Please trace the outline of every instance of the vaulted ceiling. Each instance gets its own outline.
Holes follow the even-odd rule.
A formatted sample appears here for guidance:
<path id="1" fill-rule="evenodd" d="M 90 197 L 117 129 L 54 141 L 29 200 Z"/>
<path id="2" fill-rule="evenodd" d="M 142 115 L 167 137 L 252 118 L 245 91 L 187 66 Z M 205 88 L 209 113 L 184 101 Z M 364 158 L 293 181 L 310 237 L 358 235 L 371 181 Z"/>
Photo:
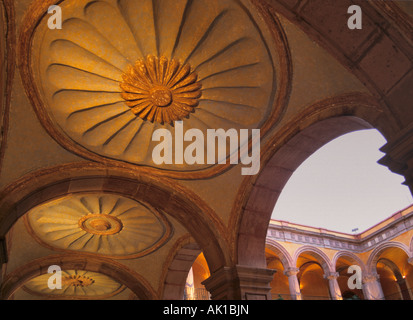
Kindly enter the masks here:
<path id="1" fill-rule="evenodd" d="M 3 27 L 0 39 L 2 136 L 0 152 L 0 237 L 4 237 L 2 284 L 2 297 L 6 299 L 146 299 L 179 298 L 190 266 L 200 252 L 204 253 L 210 272 L 239 264 L 265 266 L 264 240 L 271 211 L 284 182 L 303 159 L 329 139 L 349 131 L 376 126 L 391 143 L 410 130 L 413 119 L 411 108 L 413 69 L 412 8 L 405 3 L 360 2 L 363 9 L 363 30 L 349 30 L 347 25 L 349 1 L 311 0 L 102 0 L 98 1 L 84 0 L 5 0 L 0 7 Z M 221 164 L 158 164 L 153 161 L 153 131 L 166 128 L 175 136 L 175 121 L 182 121 L 185 129 L 198 129 L 206 135 L 207 129 L 261 129 L 261 173 L 256 176 L 242 176 L 241 165 Z M 48 268 L 56 264 L 63 269 L 63 290 L 55 291 L 47 287 Z M 48 7 L 55 4 L 61 6 L 63 19 L 62 29 L 50 29 Z M 316 123 L 339 116 L 346 120 L 320 126 L 295 140 L 299 133 Z M 385 163 L 404 175 L 405 169 L 397 167 L 394 157 Z M 249 146 L 251 136 L 246 136 L 240 145 Z M 236 152 L 228 145 L 226 157 Z"/>

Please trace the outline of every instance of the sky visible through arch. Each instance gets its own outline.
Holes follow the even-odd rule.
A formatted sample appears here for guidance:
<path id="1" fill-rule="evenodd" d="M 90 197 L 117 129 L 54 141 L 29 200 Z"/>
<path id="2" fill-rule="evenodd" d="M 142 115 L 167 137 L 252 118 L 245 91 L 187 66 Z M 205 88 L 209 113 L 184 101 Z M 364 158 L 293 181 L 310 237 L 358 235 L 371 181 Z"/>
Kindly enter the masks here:
<path id="1" fill-rule="evenodd" d="M 352 132 L 342 136 L 332 141 L 321 148 L 305 161 L 294 173 L 286 185 L 278 200 L 272 215 L 272 219 L 284 221 L 348 233 L 355 233 L 351 230 L 358 228 L 357 234 L 363 231 L 412 204 L 413 199 L 407 186 L 402 185 L 404 178 L 391 172 L 387 167 L 378 164 L 377 161 L 385 155 L 378 150 L 386 143 L 385 138 L 375 129 Z"/>

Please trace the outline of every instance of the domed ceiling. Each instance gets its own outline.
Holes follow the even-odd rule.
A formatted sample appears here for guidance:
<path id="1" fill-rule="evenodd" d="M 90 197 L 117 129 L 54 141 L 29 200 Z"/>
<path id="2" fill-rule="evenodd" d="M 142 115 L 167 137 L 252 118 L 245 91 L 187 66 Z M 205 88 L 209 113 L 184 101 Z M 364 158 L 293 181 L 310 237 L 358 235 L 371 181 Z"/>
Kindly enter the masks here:
<path id="1" fill-rule="evenodd" d="M 30 233 L 42 244 L 54 249 L 93 253 L 112 257 L 120 259 L 125 258 L 139 257 L 154 251 L 166 242 L 171 234 L 171 229 L 166 219 L 142 204 L 127 198 L 110 194 L 91 194 L 78 194 L 66 196 L 35 207 L 25 215 L 25 221 Z"/>
<path id="2" fill-rule="evenodd" d="M 26 291 L 32 294 L 45 297 L 70 299 L 71 298 L 77 299 L 81 298 L 90 299 L 103 299 L 115 295 L 125 289 L 125 287 L 111 278 L 100 273 L 80 270 L 61 270 L 61 289 L 51 289 L 48 284 L 51 275 L 47 273 L 36 277 L 26 282 L 23 288 Z"/>
<path id="3" fill-rule="evenodd" d="M 160 128 L 167 128 L 175 136 L 174 122 L 182 119 L 185 129 L 198 128 L 206 135 L 206 129 L 246 129 L 261 128 L 269 121 L 276 121 L 281 106 L 276 104 L 279 91 L 280 64 L 280 41 L 274 41 L 267 25 L 272 19 L 264 19 L 249 1 L 225 0 L 218 1 L 200 0 L 140 0 L 107 0 L 97 1 L 80 0 L 61 2 L 63 21 L 62 30 L 47 28 L 47 20 L 51 15 L 45 15 L 35 29 L 30 55 L 34 83 L 29 83 L 38 94 L 36 106 L 42 121 L 52 135 L 65 146 L 87 157 L 120 161 L 124 164 L 157 167 L 152 158 L 152 151 L 159 142 L 152 141 L 153 132 Z M 184 171 L 202 170 L 212 165 L 198 165 L 164 164 L 161 170 Z M 233 153 L 228 144 L 227 154 Z M 184 141 L 184 148 L 191 143 Z"/>

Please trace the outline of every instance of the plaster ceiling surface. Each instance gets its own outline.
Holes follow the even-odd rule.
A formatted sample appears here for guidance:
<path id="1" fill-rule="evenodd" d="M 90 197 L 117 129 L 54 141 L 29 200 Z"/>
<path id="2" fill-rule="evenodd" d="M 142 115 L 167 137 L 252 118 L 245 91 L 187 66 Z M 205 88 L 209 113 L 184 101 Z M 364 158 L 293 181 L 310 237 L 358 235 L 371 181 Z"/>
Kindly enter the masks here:
<path id="1" fill-rule="evenodd" d="M 278 67 L 279 59 L 265 21 L 251 1 L 237 0 L 210 1 L 164 0 L 155 1 L 109 0 L 60 1 L 64 14 L 63 30 L 49 30 L 46 15 L 36 22 L 29 64 L 33 73 L 34 89 L 39 92 L 40 108 L 34 108 L 40 120 L 47 118 L 56 132 L 62 133 L 68 143 L 60 152 L 84 149 L 81 160 L 88 154 L 136 165 L 157 167 L 152 160 L 152 151 L 155 145 L 151 138 L 155 129 L 166 128 L 175 134 L 171 121 L 182 119 L 186 129 L 196 128 L 204 132 L 210 128 L 260 129 L 278 106 L 273 103 L 278 92 Z M 12 245 L 17 248 L 10 258 L 8 272 L 25 265 L 29 259 L 59 251 L 77 252 L 122 259 L 121 264 L 142 274 L 154 288 L 160 288 L 161 274 L 168 267 L 165 262 L 187 230 L 168 216 L 173 228 L 164 216 L 146 205 L 118 195 L 94 193 L 69 194 L 35 207 L 24 216 L 26 231 L 36 240 L 29 248 L 16 231 Z M 290 22 L 279 16 L 289 42 L 294 65 L 293 86 L 289 108 L 283 116 L 287 120 L 313 102 L 323 97 L 351 91 L 366 91 L 365 87 L 326 52 Z M 189 187 L 214 209 L 226 224 L 241 180 L 238 167 L 211 179 L 178 182 Z M 123 289 L 119 283 L 102 274 L 77 270 L 64 270 L 67 281 L 62 294 L 69 297 L 111 295 Z M 41 276 L 28 281 L 18 294 L 53 295 L 47 288 L 47 280 Z M 33 169 L 32 157 L 21 157 L 25 164 L 15 173 L 16 177 Z M 161 169 L 183 171 L 205 168 L 181 165 L 163 165 Z M 15 143 L 16 151 L 7 163 L 12 169 L 16 157 L 25 154 Z M 15 1 L 25 4 L 17 7 L 18 23 L 29 1 Z M 299 264 L 317 259 L 306 253 L 299 256 Z M 12 102 L 12 108 L 21 110 L 22 99 Z M 35 114 L 25 116 L 38 125 Z M 16 119 L 13 123 L 17 128 L 20 114 L 12 115 Z M 39 167 L 48 165 L 39 161 Z M 36 251 L 24 256 L 26 251 Z M 311 268 L 320 268 L 314 263 Z"/>
<path id="2" fill-rule="evenodd" d="M 90 193 L 92 194 L 78 194 L 66 196 L 35 207 L 25 217 L 29 232 L 41 243 L 56 249 L 93 253 L 118 258 L 128 258 L 142 256 L 152 252 L 168 240 L 171 231 L 165 219 L 163 219 L 152 210 L 142 204 L 130 199 L 116 195 Z"/>
<path id="3" fill-rule="evenodd" d="M 405 1 L 395 1 L 409 16 L 413 18 L 413 2 L 408 0 L 403 0 Z"/>
<path id="4" fill-rule="evenodd" d="M 50 30 L 47 25 L 47 16 L 42 19 L 36 29 L 33 43 L 32 64 L 36 86 L 39 90 L 45 113 L 59 132 L 63 132 L 70 142 L 100 156 L 129 163 L 157 167 L 152 158 L 152 151 L 159 142 L 152 141 L 152 134 L 156 129 L 167 128 L 175 138 L 174 121 L 183 120 L 184 130 L 198 128 L 206 135 L 206 129 L 230 129 L 260 128 L 274 110 L 274 99 L 277 89 L 277 64 L 280 60 L 268 44 L 268 31 L 262 31 L 263 19 L 258 17 L 250 2 L 233 0 L 213 1 L 202 0 L 196 1 L 179 0 L 151 1 L 106 0 L 98 1 L 65 1 L 59 4 L 65 14 L 61 30 Z M 211 165 L 198 164 L 189 166 L 179 164 L 164 164 L 161 168 L 182 171 L 204 168 Z M 235 151 L 225 146 L 226 156 Z M 184 142 L 185 148 L 191 142 Z M 240 144 L 247 142 L 248 136 Z"/>
<path id="5" fill-rule="evenodd" d="M 7 273 L 10 274 L 24 272 L 29 269 L 33 261 L 40 261 L 45 258 L 52 257 L 46 268 L 52 265 L 62 265 L 61 257 L 70 256 L 72 260 L 82 257 L 101 259 L 105 261 L 113 261 L 120 270 L 127 270 L 124 272 L 135 272 L 148 281 L 153 288 L 159 288 L 164 280 L 163 275 L 165 266 L 164 263 L 166 258 L 173 250 L 182 237 L 188 237 L 188 231 L 172 218 L 168 215 L 168 221 L 172 226 L 171 234 L 167 241 L 160 241 L 149 249 L 144 256 L 140 253 L 124 256 L 115 256 L 111 250 L 110 256 L 97 252 L 91 252 L 65 249 L 57 247 L 54 242 L 48 243 L 40 239 L 31 226 L 28 226 L 28 213 L 18 220 L 8 234 L 9 254 L 9 260 L 7 264 Z M 14 293 L 12 298 L 16 300 L 29 300 L 43 299 L 44 297 L 24 289 L 24 285 Z M 128 287 L 129 282 L 122 282 L 126 289 L 107 299 L 114 299 L 129 300 L 133 295 L 133 290 Z M 74 268 L 72 264 L 69 269 L 63 264 L 61 270 L 76 270 L 81 271 L 83 267 Z M 110 243 L 115 243 L 115 236 L 99 236 L 109 238 Z M 51 299 L 57 298 L 62 299 L 64 295 L 60 296 L 47 296 Z M 96 271 L 100 269 L 92 270 L 87 271 Z"/>

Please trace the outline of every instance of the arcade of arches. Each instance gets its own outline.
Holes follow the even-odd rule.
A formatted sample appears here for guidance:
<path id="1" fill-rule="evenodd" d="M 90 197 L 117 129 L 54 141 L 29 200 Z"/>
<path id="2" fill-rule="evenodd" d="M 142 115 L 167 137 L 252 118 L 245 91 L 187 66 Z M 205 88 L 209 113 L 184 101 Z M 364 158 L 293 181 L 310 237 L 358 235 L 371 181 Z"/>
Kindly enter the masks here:
<path id="1" fill-rule="evenodd" d="M 405 183 L 413 193 L 413 8 L 403 1 L 295 0 L 3 0 L 0 4 L 0 262 L 0 299 L 183 299 L 188 273 L 198 288 L 204 286 L 210 299 L 303 299 L 320 298 L 411 299 L 413 253 L 410 208 L 401 211 L 381 225 L 356 236 L 269 221 L 277 199 L 291 175 L 304 160 L 329 141 L 352 131 L 376 128 L 387 140 L 380 163 L 405 179 Z M 175 120 L 182 121 L 184 128 L 206 133 L 208 129 L 260 129 L 260 172 L 253 176 L 242 176 L 242 165 L 230 163 L 234 150 L 227 151 L 227 164 L 184 163 L 160 164 L 153 160 L 152 153 L 158 144 L 151 139 L 155 129 L 167 129 L 173 134 Z M 344 289 L 349 265 L 359 265 L 363 274 L 363 288 L 355 291 Z M 347 9 L 353 4 L 360 5 L 363 15 L 363 29 L 349 30 Z M 53 28 L 48 10 L 51 5 L 59 5 L 62 15 L 62 28 Z M 61 290 L 49 286 L 49 266 L 61 268 Z M 242 142 L 239 156 L 256 141 L 250 136 Z M 179 149 L 173 149 L 173 157 L 179 159 Z M 317 291 L 310 288 L 312 283 L 319 283 Z"/>
<path id="2" fill-rule="evenodd" d="M 394 214 L 387 219 L 358 234 L 349 234 L 281 221 L 271 220 L 268 231 L 266 243 L 266 259 L 268 268 L 276 271 L 270 284 L 272 299 L 289 300 L 340 300 L 345 299 L 394 300 L 413 300 L 413 205 Z M 202 299 L 209 298 L 201 282 L 209 278 L 209 272 L 204 257 L 201 253 L 192 267 L 191 276 L 187 278 L 186 291 L 187 299 Z M 359 286 L 356 281 L 354 266 L 360 269 Z"/>

